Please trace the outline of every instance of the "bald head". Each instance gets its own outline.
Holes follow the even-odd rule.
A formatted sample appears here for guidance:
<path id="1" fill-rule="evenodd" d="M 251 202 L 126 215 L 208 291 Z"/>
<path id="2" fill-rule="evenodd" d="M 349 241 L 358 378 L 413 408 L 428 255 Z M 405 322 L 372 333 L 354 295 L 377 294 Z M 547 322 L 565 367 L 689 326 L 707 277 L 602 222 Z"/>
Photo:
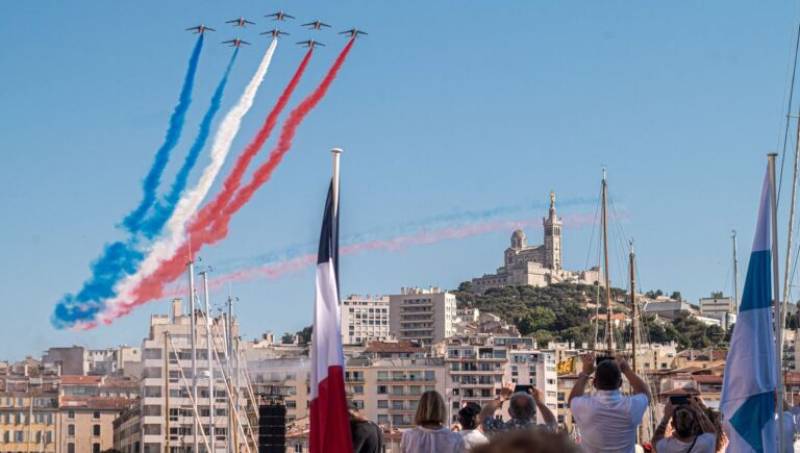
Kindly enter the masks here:
<path id="1" fill-rule="evenodd" d="M 524 420 L 532 420 L 536 414 L 536 407 L 534 399 L 529 393 L 521 392 L 516 392 L 510 398 L 508 411 L 510 416 L 515 419 Z"/>

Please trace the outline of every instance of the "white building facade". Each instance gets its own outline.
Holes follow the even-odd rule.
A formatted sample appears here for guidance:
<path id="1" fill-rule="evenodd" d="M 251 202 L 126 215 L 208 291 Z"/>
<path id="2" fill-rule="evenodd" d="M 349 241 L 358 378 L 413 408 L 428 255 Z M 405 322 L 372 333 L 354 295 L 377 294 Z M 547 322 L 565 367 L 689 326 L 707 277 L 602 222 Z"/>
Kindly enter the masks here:
<path id="1" fill-rule="evenodd" d="M 386 341 L 390 339 L 390 301 L 388 296 L 368 296 L 350 295 L 341 302 L 341 328 L 343 344 L 365 344 L 371 341 Z"/>
<path id="2" fill-rule="evenodd" d="M 428 345 L 439 342 L 454 335 L 456 331 L 457 315 L 457 303 L 455 295 L 435 287 L 426 289 L 416 288 L 401 288 L 401 293 L 389 296 L 390 302 L 389 314 L 390 318 L 390 333 L 400 340 L 412 340 Z"/>

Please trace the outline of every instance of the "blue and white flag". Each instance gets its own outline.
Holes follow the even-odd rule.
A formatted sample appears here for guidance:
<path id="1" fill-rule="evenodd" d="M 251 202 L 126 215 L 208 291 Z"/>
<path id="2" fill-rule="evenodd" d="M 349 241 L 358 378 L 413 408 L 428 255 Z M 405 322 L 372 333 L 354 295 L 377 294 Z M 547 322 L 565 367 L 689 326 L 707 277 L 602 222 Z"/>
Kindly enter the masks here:
<path id="1" fill-rule="evenodd" d="M 775 339 L 773 328 L 770 227 L 771 223 L 771 196 L 768 172 L 763 183 L 755 235 L 741 302 L 726 362 L 720 408 L 723 415 L 724 425 L 730 441 L 727 451 L 732 453 L 759 452 L 771 453 L 778 451 L 775 415 L 775 394 L 777 386 Z"/>

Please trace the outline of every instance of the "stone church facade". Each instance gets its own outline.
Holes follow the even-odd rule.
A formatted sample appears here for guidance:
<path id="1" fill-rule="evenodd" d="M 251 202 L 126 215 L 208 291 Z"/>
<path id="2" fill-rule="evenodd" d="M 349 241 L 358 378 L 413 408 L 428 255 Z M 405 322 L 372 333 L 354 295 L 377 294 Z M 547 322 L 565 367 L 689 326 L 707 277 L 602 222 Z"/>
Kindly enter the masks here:
<path id="1" fill-rule="evenodd" d="M 596 267 L 583 271 L 568 271 L 562 268 L 562 220 L 556 215 L 555 200 L 555 193 L 551 191 L 549 212 L 547 217 L 542 219 L 543 224 L 544 244 L 533 246 L 528 246 L 526 234 L 520 229 L 514 231 L 511 236 L 510 245 L 504 252 L 504 265 L 498 268 L 496 274 L 488 274 L 472 279 L 473 292 L 482 293 L 491 288 L 498 288 L 508 286 L 526 285 L 538 287 L 544 287 L 554 283 L 567 282 L 589 284 L 602 283 L 600 270 Z"/>

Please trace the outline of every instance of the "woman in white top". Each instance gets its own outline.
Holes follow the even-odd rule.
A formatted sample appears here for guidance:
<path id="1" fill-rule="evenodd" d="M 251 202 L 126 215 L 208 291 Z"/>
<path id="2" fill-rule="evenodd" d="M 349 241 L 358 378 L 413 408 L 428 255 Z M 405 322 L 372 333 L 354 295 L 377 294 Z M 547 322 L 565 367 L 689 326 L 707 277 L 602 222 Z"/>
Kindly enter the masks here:
<path id="1" fill-rule="evenodd" d="M 689 397 L 688 404 L 675 406 L 668 400 L 664 410 L 664 415 L 653 436 L 652 443 L 658 453 L 715 453 L 717 433 L 714 424 L 705 413 L 699 400 L 694 397 Z M 673 429 L 671 436 L 665 437 L 665 433 L 667 426 L 670 422 Z"/>
<path id="2" fill-rule="evenodd" d="M 446 407 L 442 397 L 437 391 L 427 391 L 420 397 L 415 416 L 415 428 L 403 431 L 400 448 L 402 453 L 464 453 L 464 441 L 462 437 L 445 426 L 447 415 Z"/>

